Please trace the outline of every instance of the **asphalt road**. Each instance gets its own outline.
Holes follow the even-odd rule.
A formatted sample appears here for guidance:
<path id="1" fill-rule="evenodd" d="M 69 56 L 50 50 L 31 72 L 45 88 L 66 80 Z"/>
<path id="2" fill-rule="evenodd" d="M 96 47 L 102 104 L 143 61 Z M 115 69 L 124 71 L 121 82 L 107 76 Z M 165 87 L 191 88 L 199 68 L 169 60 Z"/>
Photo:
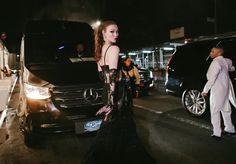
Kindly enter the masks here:
<path id="1" fill-rule="evenodd" d="M 202 118 L 194 118 L 187 114 L 181 106 L 180 99 L 175 97 L 159 93 L 154 91 L 150 96 L 137 99 L 135 99 L 134 117 L 136 124 L 138 134 L 145 147 L 150 154 L 155 159 L 157 164 L 186 164 L 226 164 L 236 163 L 236 157 L 233 153 L 236 152 L 236 138 L 225 136 L 224 135 L 222 141 L 216 141 L 210 137 L 211 131 L 209 116 Z M 47 138 L 44 147 L 39 149 L 31 149 L 26 147 L 23 142 L 23 137 L 19 130 L 18 118 L 15 113 L 15 109 L 18 104 L 18 89 L 16 89 L 12 98 L 12 105 L 13 109 L 8 114 L 7 121 L 4 128 L 0 131 L 1 135 L 5 134 L 5 141 L 0 144 L 0 164 L 29 164 L 77 164 L 81 161 L 91 145 L 95 135 L 75 136 L 66 136 L 64 135 Z M 236 121 L 235 112 L 233 114 L 233 120 Z"/>

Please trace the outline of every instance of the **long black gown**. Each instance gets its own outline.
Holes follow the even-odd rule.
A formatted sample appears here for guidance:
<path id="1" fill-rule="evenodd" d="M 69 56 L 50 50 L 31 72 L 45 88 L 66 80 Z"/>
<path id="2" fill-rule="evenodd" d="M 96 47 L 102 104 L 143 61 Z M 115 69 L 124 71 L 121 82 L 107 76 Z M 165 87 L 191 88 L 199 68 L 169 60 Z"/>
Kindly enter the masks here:
<path id="1" fill-rule="evenodd" d="M 117 72 L 115 79 L 115 88 L 112 107 L 113 109 L 108 120 L 103 122 L 96 136 L 95 140 L 85 158 L 85 163 L 88 164 L 147 164 L 151 164 L 155 163 L 154 161 L 145 150 L 138 137 L 136 131 L 136 127 L 131 113 L 131 108 L 132 108 L 130 103 L 132 98 L 131 96 L 130 84 L 122 75 L 119 71 L 113 70 Z M 111 82 L 112 81 L 105 78 L 111 78 L 112 74 L 112 70 L 110 70 L 108 65 L 103 65 L 105 66 L 101 66 L 104 79 L 105 83 L 105 90 L 107 97 L 107 103 L 108 105 L 111 98 L 110 91 L 110 85 L 107 81 Z M 114 77 L 114 71 L 113 74 Z"/>

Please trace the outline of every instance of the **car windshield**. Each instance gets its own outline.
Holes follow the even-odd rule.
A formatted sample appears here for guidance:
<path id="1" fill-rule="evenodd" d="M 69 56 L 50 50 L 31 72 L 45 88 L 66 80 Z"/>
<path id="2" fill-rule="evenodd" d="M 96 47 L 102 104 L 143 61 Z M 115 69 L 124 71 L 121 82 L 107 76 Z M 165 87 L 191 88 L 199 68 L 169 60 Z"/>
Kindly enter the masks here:
<path id="1" fill-rule="evenodd" d="M 62 63 L 75 63 L 81 61 L 93 60 L 93 41 L 92 30 L 86 26 L 86 28 L 70 28 L 64 25 L 62 28 L 55 27 L 54 31 L 52 26 L 46 30 L 42 32 L 36 30 L 26 33 L 25 38 L 25 58 L 26 64 L 36 64 L 55 63 L 53 64 Z"/>

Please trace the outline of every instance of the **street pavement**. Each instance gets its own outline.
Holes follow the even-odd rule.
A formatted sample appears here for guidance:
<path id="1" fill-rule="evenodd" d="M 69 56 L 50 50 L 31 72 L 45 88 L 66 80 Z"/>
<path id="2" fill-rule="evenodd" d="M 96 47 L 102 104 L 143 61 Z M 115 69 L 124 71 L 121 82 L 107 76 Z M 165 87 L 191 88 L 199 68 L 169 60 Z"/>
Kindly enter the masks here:
<path id="1" fill-rule="evenodd" d="M 153 91 L 150 96 L 134 100 L 135 119 L 139 135 L 152 156 L 156 159 L 157 163 L 169 163 L 173 164 L 177 163 L 196 164 L 207 164 L 211 163 L 213 164 L 236 163 L 236 156 L 233 154 L 236 150 L 236 137 L 222 135 L 222 140 L 217 141 L 210 136 L 212 132 L 212 127 L 210 121 L 210 117 L 209 113 L 204 116 L 199 118 L 193 117 L 182 107 L 180 98 L 168 95 L 163 92 L 158 93 Z M 232 119 L 236 126 L 236 110 L 233 108 Z M 144 110 L 147 112 L 144 114 Z"/>
<path id="2" fill-rule="evenodd" d="M 164 92 L 166 91 L 153 89 L 149 92 L 149 96 L 140 98 L 138 99 L 134 99 L 134 106 L 136 110 L 144 110 L 154 114 L 160 115 L 164 115 L 167 117 L 177 121 L 193 125 L 202 128 L 210 130 L 212 130 L 212 126 L 211 128 L 209 113 L 208 112 L 206 116 L 198 118 L 197 117 L 193 117 L 187 113 L 187 112 L 183 107 L 181 102 L 181 98 L 172 95 L 168 95 L 168 94 Z"/>
<path id="3" fill-rule="evenodd" d="M 4 77 L 4 79 L 0 79 L 0 144 L 3 143 L 8 135 L 5 128 L 1 128 L 4 126 L 6 117 L 8 110 L 10 113 L 10 108 L 9 110 L 7 109 L 11 107 L 7 106 L 9 105 L 11 99 L 10 98 L 15 87 L 16 81 L 17 83 L 17 78 L 18 78 L 16 74 L 13 74 L 9 77 Z"/>

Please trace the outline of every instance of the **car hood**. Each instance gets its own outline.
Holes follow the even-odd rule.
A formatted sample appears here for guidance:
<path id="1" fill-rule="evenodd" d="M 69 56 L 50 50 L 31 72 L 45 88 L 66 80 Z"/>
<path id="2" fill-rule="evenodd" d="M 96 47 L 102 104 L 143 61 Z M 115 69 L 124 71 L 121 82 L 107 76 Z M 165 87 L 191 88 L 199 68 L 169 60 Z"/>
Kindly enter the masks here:
<path id="1" fill-rule="evenodd" d="M 28 81 L 31 83 L 39 83 L 39 81 L 44 81 L 56 86 L 57 85 L 68 85 L 89 84 L 93 84 L 98 83 L 100 82 L 97 69 L 97 64 L 94 62 L 80 62 L 82 63 L 70 64 L 32 64 L 26 65 L 26 67 L 31 75 L 32 76 L 28 76 Z"/>

